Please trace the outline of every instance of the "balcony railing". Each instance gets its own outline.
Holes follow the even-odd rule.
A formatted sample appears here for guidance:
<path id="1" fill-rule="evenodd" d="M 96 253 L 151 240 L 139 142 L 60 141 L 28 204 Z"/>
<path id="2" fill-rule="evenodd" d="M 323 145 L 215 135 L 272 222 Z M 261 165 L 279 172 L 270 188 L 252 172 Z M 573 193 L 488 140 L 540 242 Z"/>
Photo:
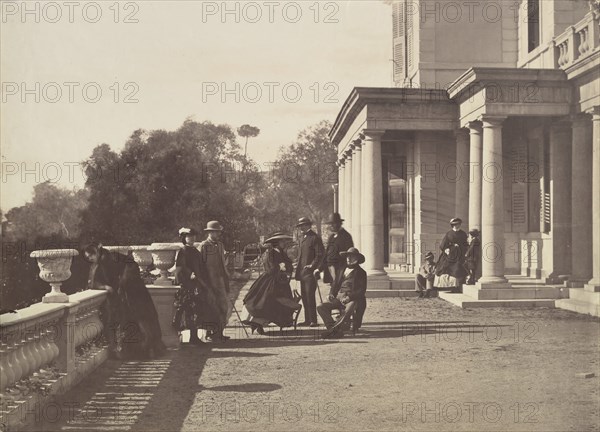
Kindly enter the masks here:
<path id="1" fill-rule="evenodd" d="M 554 39 L 555 51 L 556 67 L 566 69 L 583 59 L 589 56 L 600 48 L 600 12 L 593 8 L 581 21 L 570 27 L 564 32 Z"/>
<path id="2" fill-rule="evenodd" d="M 50 395 L 63 393 L 80 381 L 108 358 L 108 349 L 100 343 L 103 327 L 100 317 L 100 311 L 107 294 L 101 290 L 86 290 L 68 296 L 60 291 L 61 284 L 71 276 L 70 269 L 72 257 L 78 254 L 77 250 L 67 249 L 33 251 L 31 256 L 37 259 L 41 278 L 53 287 L 41 302 L 20 310 L 0 316 L 0 423 L 10 427 L 19 425 L 35 407 L 45 403 Z M 126 255 L 130 254 L 143 271 L 151 264 L 160 269 L 161 275 L 153 284 L 147 285 L 157 311 L 165 345 L 171 348 L 179 345 L 179 334 L 171 327 L 174 294 L 179 287 L 175 285 L 169 271 L 174 266 L 176 253 L 182 246 L 177 243 L 156 243 L 149 246 L 127 246 L 105 247 L 111 251 Z M 235 256 L 230 261 L 234 264 Z"/>

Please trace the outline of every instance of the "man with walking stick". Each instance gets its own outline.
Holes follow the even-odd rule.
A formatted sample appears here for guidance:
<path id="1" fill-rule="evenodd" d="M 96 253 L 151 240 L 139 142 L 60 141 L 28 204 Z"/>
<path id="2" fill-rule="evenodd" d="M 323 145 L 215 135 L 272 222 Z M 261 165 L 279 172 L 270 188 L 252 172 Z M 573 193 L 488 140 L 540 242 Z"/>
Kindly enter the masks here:
<path id="1" fill-rule="evenodd" d="M 319 270 L 324 256 L 324 247 L 322 242 L 318 235 L 312 229 L 312 221 L 306 217 L 301 217 L 296 225 L 301 232 L 299 239 L 299 253 L 298 262 L 295 274 L 295 279 L 300 281 L 302 302 L 304 306 L 305 321 L 297 325 L 304 326 L 317 327 L 317 313 L 315 296 L 317 288 L 317 281 L 316 274 Z"/>

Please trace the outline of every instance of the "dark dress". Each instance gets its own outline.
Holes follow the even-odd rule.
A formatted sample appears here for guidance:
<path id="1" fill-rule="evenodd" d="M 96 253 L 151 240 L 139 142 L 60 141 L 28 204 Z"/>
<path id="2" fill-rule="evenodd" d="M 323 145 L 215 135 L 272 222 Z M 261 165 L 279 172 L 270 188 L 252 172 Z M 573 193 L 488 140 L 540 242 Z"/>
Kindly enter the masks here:
<path id="1" fill-rule="evenodd" d="M 151 297 L 140 275 L 139 268 L 132 257 L 116 253 L 100 248 L 98 252 L 98 263 L 92 264 L 88 285 L 90 289 L 95 289 L 102 285 L 108 285 L 113 289 L 107 293 L 107 299 L 102 310 L 102 319 L 110 350 L 120 357 L 127 358 L 151 358 L 163 354 L 165 349 L 157 313 Z"/>
<path id="2" fill-rule="evenodd" d="M 178 252 L 176 260 L 175 281 L 180 287 L 175 296 L 174 306 L 175 310 L 172 325 L 178 331 L 189 329 L 202 329 L 216 331 L 222 326 L 222 315 L 217 307 L 210 288 L 205 282 L 206 266 L 201 252 L 195 247 L 186 245 Z M 192 274 L 196 275 L 194 279 L 190 278 Z"/>
<path id="3" fill-rule="evenodd" d="M 481 250 L 481 243 L 478 237 L 473 238 L 470 244 L 466 253 L 466 259 L 465 266 L 468 272 L 469 276 L 467 284 L 474 284 L 479 278 L 480 274 Z"/>
<path id="4" fill-rule="evenodd" d="M 441 253 L 436 266 L 436 275 L 439 276 L 445 274 L 453 276 L 459 284 L 463 280 L 467 273 L 464 265 L 465 257 L 468 247 L 467 238 L 467 234 L 463 231 L 459 229 L 458 231 L 451 230 L 446 233 L 440 245 Z M 449 255 L 444 251 L 449 248 Z"/>
<path id="5" fill-rule="evenodd" d="M 247 323 L 253 322 L 262 325 L 272 322 L 281 327 L 287 327 L 293 325 L 293 312 L 301 307 L 293 298 L 289 282 L 293 267 L 291 260 L 285 253 L 275 248 L 270 248 L 263 254 L 263 263 L 265 271 L 252 285 L 243 300 L 244 306 L 249 316 L 243 320 Z M 281 262 L 285 265 L 285 270 L 280 269 Z"/>

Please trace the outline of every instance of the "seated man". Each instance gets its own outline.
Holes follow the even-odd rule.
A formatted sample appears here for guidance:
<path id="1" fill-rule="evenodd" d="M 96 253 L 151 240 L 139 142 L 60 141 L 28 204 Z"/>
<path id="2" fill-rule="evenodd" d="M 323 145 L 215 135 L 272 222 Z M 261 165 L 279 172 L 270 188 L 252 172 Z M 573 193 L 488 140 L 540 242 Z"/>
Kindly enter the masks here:
<path id="1" fill-rule="evenodd" d="M 345 257 L 347 261 L 347 267 L 343 275 L 334 286 L 328 297 L 328 300 L 320 304 L 317 309 L 328 330 L 323 335 L 324 338 L 343 336 L 344 326 L 347 321 L 352 315 L 357 306 L 357 302 L 365 296 L 367 285 L 367 278 L 366 273 L 359 265 L 365 261 L 365 257 L 356 248 L 352 247 L 345 252 L 340 252 L 340 255 Z M 334 310 L 340 310 L 340 316 L 336 323 L 330 313 Z"/>
<path id="2" fill-rule="evenodd" d="M 419 294 L 419 298 L 428 297 L 432 294 L 433 288 L 433 284 L 435 276 L 435 269 L 434 256 L 432 252 L 428 252 L 425 256 L 425 262 L 420 266 L 419 271 L 415 278 L 416 290 Z"/>

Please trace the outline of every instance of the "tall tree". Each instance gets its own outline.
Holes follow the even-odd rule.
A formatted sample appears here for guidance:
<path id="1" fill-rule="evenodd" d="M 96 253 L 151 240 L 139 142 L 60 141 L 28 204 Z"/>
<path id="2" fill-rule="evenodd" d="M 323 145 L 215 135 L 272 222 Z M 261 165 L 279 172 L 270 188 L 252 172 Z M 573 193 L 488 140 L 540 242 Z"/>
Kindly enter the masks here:
<path id="1" fill-rule="evenodd" d="M 237 130 L 238 135 L 245 138 L 244 153 L 244 157 L 248 156 L 247 155 L 247 146 L 249 137 L 255 137 L 259 135 L 260 131 L 260 129 L 256 127 L 246 124 L 245 124 L 240 127 Z"/>

